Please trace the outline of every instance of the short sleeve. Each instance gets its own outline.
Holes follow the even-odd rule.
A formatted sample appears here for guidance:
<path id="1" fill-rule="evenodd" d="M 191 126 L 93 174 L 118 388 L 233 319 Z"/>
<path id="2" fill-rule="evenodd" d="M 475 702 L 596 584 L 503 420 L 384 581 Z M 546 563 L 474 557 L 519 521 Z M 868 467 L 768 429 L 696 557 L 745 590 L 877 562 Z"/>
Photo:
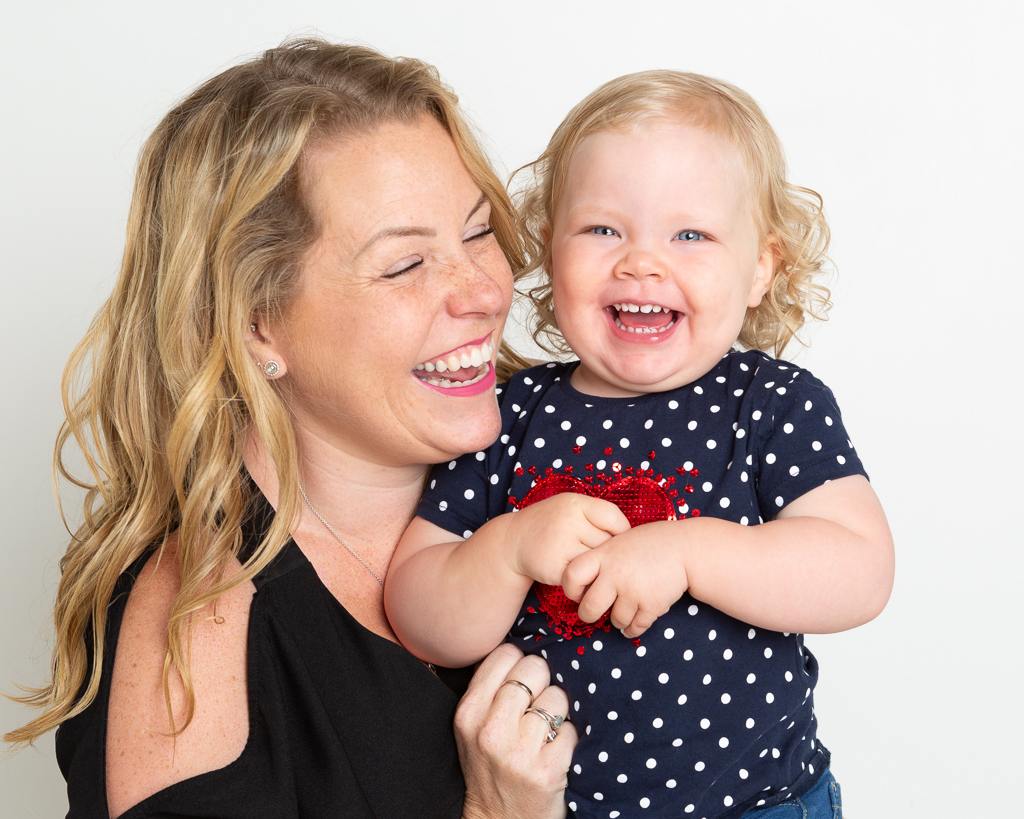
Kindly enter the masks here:
<path id="1" fill-rule="evenodd" d="M 774 382 L 767 382 L 772 395 L 761 412 L 769 417 L 759 418 L 755 457 L 758 464 L 757 493 L 762 518 L 769 521 L 785 506 L 797 498 L 831 480 L 854 475 L 867 475 L 843 424 L 841 414 L 832 391 L 808 372 L 798 368 L 780 366 Z"/>
<path id="2" fill-rule="evenodd" d="M 486 467 L 487 450 L 468 454 L 448 462 L 436 465 L 432 469 L 427 485 L 416 512 L 418 516 L 452 533 L 466 538 L 489 519 L 487 498 L 489 485 Z"/>

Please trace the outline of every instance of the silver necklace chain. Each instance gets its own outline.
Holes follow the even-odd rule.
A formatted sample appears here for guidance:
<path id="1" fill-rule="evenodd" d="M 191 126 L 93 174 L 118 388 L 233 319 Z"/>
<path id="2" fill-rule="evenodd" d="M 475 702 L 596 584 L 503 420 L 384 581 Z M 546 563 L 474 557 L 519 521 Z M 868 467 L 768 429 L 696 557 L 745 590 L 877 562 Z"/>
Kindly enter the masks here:
<path id="1" fill-rule="evenodd" d="M 364 568 L 373 576 L 383 588 L 384 582 L 380 577 L 360 555 L 355 550 L 350 547 L 340 535 L 324 518 L 312 505 L 300 482 L 299 485 L 300 492 L 305 502 L 315 516 L 331 533 L 346 550 L 361 563 Z"/>

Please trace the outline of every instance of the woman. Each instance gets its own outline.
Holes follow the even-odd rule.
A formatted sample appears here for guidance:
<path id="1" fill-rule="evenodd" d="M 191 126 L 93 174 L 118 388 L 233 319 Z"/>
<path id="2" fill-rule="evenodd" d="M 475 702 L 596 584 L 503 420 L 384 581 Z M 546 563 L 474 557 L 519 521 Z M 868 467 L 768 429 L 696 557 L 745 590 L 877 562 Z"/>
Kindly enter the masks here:
<path id="1" fill-rule="evenodd" d="M 304 40 L 286 45 L 208 81 L 168 114 L 142 150 L 124 260 L 116 289 L 69 363 L 64 388 L 68 418 L 57 451 L 73 436 L 92 469 L 83 525 L 64 556 L 55 614 L 54 681 L 28 699 L 45 713 L 5 739 L 24 743 L 58 724 L 58 759 L 69 785 L 70 817 L 215 816 L 388 816 L 540 817 L 565 815 L 562 790 L 576 734 L 547 715 L 566 714 L 567 702 L 542 663 L 505 646 L 483 663 L 456 714 L 458 757 L 450 729 L 458 695 L 399 645 L 384 615 L 382 578 L 423 486 L 427 465 L 488 445 L 500 429 L 493 390 L 495 357 L 511 295 L 512 274 L 522 258 L 512 207 L 435 70 L 417 61 L 393 61 L 367 49 Z M 87 367 L 85 388 L 73 396 L 77 375 Z"/>

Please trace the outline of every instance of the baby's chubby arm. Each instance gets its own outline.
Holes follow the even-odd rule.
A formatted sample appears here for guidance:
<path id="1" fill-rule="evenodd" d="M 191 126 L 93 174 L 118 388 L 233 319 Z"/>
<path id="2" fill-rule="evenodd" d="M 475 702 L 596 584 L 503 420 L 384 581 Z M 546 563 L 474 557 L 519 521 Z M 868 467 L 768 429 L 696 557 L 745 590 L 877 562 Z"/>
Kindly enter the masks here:
<path id="1" fill-rule="evenodd" d="M 385 584 L 385 604 L 388 618 L 402 644 L 423 660 L 450 667 L 462 667 L 478 661 L 504 639 L 533 581 L 560 586 L 565 568 L 577 556 L 630 529 L 627 519 L 614 504 L 584 495 L 567 493 L 546 499 L 517 512 L 500 515 L 486 523 L 465 540 L 417 516 L 407 528 L 391 562 Z"/>
<path id="2" fill-rule="evenodd" d="M 608 540 L 605 544 L 576 558 L 565 571 L 565 594 L 580 600 L 580 619 L 591 621 L 612 606 L 612 623 L 630 637 L 639 635 L 684 592 L 754 626 L 790 633 L 830 633 L 852 628 L 876 617 L 888 602 L 894 575 L 893 539 L 879 501 L 867 480 L 859 475 L 830 481 L 787 504 L 771 522 L 749 527 L 707 516 L 682 520 L 649 523 Z"/>

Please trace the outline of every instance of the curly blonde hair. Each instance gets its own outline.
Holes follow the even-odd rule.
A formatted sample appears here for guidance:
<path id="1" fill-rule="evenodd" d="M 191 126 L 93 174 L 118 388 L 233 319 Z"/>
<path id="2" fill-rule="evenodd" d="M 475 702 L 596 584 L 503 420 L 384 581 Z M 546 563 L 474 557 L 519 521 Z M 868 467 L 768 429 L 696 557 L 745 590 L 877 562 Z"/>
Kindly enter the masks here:
<path id="1" fill-rule="evenodd" d="M 770 288 L 758 308 L 748 308 L 738 339 L 744 347 L 766 350 L 779 357 L 809 317 L 824 320 L 831 304 L 829 290 L 817 280 L 823 272 L 830 233 L 823 211 L 821 198 L 815 191 L 788 183 L 785 155 L 780 142 L 757 103 L 743 91 L 727 83 L 697 74 L 655 69 L 623 76 L 604 84 L 575 106 L 556 130 L 540 158 L 515 172 L 533 171 L 516 198 L 526 231 L 528 265 L 516 279 L 520 290 L 533 304 L 528 326 L 537 345 L 558 356 L 571 352 L 559 330 L 553 307 L 550 244 L 552 218 L 563 195 L 572 157 L 587 137 L 606 130 L 631 131 L 660 118 L 683 122 L 725 137 L 738 148 L 747 171 L 755 219 L 762 238 L 774 235 L 776 264 Z"/>
<path id="2" fill-rule="evenodd" d="M 318 235 L 313 209 L 302 199 L 304 158 L 313 145 L 387 124 L 432 117 L 449 133 L 472 178 L 491 202 L 494 233 L 514 272 L 524 267 L 524 252 L 516 210 L 458 107 L 458 99 L 433 67 L 415 59 L 392 59 L 364 47 L 307 39 L 288 42 L 205 82 L 168 113 L 145 144 L 139 160 L 120 275 L 112 293 L 68 362 L 62 385 L 66 420 L 58 437 L 54 457 L 55 483 L 62 477 L 87 490 L 83 520 L 63 558 L 54 614 L 55 640 L 51 682 L 19 699 L 44 711 L 34 721 L 3 736 L 6 742 L 22 745 L 84 710 L 96 697 L 102 672 L 107 608 L 119 576 L 149 548 L 177 530 L 181 585 L 170 615 L 163 683 L 172 732 L 180 733 L 192 719 L 195 703 L 186 649 L 190 624 L 224 593 L 254 578 L 281 550 L 299 510 L 297 446 L 289 411 L 277 386 L 260 375 L 245 347 L 251 319 L 282 315 L 296 291 L 301 260 Z M 250 485 L 242 464 L 245 441 L 252 430 L 260 436 L 276 468 L 281 488 L 278 513 L 267 536 L 238 573 L 228 578 L 224 570 L 239 556 Z M 188 701 L 183 723 L 176 725 L 169 695 L 170 674 L 179 674 Z M 64 452 L 72 440 L 84 454 L 91 476 L 83 480 L 69 474 Z M 499 370 L 523 365 L 506 351 Z"/>

